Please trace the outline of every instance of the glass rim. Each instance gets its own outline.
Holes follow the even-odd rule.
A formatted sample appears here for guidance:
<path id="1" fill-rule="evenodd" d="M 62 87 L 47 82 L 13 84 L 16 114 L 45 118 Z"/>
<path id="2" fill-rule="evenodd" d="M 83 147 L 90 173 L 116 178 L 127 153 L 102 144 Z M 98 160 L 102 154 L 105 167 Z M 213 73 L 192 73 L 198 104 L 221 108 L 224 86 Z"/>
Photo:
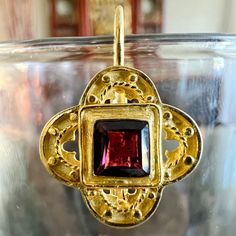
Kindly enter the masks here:
<path id="1" fill-rule="evenodd" d="M 72 51 L 80 46 L 84 46 L 109 45 L 113 44 L 114 37 L 111 35 L 104 36 L 97 36 L 75 37 L 51 37 L 39 39 L 20 40 L 10 41 L 4 41 L 0 42 L 0 55 L 16 53 L 23 53 L 31 51 L 44 52 L 49 49 L 50 52 L 61 51 L 68 48 Z M 201 47 L 201 49 L 206 47 L 209 48 L 216 48 L 220 45 L 235 52 L 236 48 L 236 34 L 228 34 L 220 33 L 222 34 L 210 33 L 189 33 L 181 34 L 175 33 L 167 34 L 161 33 L 163 34 L 143 34 L 125 35 L 125 43 L 140 43 L 149 42 L 156 43 L 162 45 L 182 45 L 197 44 L 193 47 Z"/>
<path id="2" fill-rule="evenodd" d="M 236 42 L 236 34 L 212 33 L 185 33 L 181 34 L 177 33 L 162 33 L 160 34 L 134 34 L 125 36 L 125 42 L 129 43 L 127 42 L 138 40 L 143 40 L 148 39 L 157 42 L 213 42 L 211 41 L 218 42 L 223 42 L 227 41 L 232 42 Z M 81 44 L 82 43 L 88 44 L 111 43 L 113 42 L 113 35 L 104 35 L 102 36 L 90 36 L 56 37 L 50 37 L 35 39 L 20 40 L 16 40 L 4 41 L 0 42 L 0 45 L 5 45 L 26 44 L 41 45 L 47 43 L 56 43 L 54 44 L 62 43 L 64 44 L 77 43 Z"/>

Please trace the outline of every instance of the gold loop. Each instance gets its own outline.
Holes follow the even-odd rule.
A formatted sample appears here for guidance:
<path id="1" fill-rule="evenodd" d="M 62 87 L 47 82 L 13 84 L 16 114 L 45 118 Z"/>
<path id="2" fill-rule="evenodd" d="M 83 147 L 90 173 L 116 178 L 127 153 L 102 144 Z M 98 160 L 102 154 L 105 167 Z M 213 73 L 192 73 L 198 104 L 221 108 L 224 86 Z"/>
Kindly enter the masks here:
<path id="1" fill-rule="evenodd" d="M 115 13 L 114 28 L 114 66 L 119 66 L 119 65 L 123 66 L 124 64 L 124 17 L 123 8 L 122 6 L 118 6 L 116 9 Z"/>

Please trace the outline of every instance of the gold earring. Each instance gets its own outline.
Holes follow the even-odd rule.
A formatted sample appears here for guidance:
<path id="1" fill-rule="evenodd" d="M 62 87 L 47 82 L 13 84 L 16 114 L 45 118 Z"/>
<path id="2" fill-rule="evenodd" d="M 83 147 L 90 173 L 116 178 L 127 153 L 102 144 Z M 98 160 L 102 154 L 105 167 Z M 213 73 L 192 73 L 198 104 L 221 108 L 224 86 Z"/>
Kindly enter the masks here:
<path id="1" fill-rule="evenodd" d="M 183 178 L 195 168 L 200 159 L 202 148 L 202 138 L 198 127 L 192 118 L 180 110 L 172 106 L 162 103 L 155 87 L 150 78 L 142 72 L 136 69 L 124 66 L 124 31 L 123 8 L 118 6 L 115 13 L 114 52 L 114 66 L 105 69 L 96 74 L 90 81 L 81 98 L 79 105 L 67 109 L 57 114 L 45 125 L 40 138 L 40 156 L 43 163 L 50 174 L 66 185 L 80 189 L 87 205 L 93 215 L 103 223 L 113 226 L 126 227 L 135 226 L 147 220 L 155 210 L 159 202 L 164 187 Z M 165 160 L 162 156 L 161 145 L 161 134 L 163 130 L 167 139 L 178 141 L 179 145 L 176 150 L 165 152 Z M 76 153 L 64 150 L 63 145 L 70 140 L 75 140 L 75 132 L 78 132 L 79 160 L 74 157 Z"/>

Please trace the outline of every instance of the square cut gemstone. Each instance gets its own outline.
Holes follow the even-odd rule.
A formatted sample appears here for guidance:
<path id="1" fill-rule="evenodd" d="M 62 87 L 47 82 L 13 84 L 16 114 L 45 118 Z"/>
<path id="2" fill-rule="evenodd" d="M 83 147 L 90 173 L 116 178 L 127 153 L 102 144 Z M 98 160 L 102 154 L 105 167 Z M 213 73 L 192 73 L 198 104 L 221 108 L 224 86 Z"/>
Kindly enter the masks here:
<path id="1" fill-rule="evenodd" d="M 150 172 L 149 129 L 148 122 L 144 121 L 130 120 L 100 120 L 95 123 L 94 130 L 94 171 L 95 175 L 100 176 L 129 177 L 141 177 L 148 176 Z"/>

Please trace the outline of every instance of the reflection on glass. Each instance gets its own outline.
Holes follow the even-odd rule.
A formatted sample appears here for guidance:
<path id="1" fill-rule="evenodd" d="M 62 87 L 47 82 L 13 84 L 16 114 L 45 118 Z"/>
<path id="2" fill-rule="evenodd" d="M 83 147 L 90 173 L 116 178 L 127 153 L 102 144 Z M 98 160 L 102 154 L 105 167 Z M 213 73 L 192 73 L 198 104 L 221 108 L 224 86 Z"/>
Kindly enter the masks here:
<path id="1" fill-rule="evenodd" d="M 215 37 L 212 44 L 212 38 L 178 36 L 167 38 L 157 37 L 130 37 L 126 46 L 126 65 L 131 65 L 143 71 L 153 79 L 164 102 L 174 105 L 190 114 L 200 125 L 204 140 L 204 151 L 202 159 L 197 169 L 189 178 L 166 189 L 159 207 L 154 215 L 150 220 L 139 227 L 127 230 L 114 229 L 101 224 L 89 213 L 78 190 L 65 187 L 49 176 L 39 160 L 38 147 L 39 135 L 44 124 L 51 116 L 59 111 L 78 103 L 80 97 L 88 81 L 96 73 L 112 63 L 112 38 L 97 39 L 62 41 L 40 41 L 29 44 L 10 44 L 0 45 L 0 195 L 0 235 L 8 236 L 17 235 L 48 235 L 52 236 L 69 235 L 73 236 L 82 235 L 137 235 L 200 236 L 230 236 L 235 234 L 236 228 L 236 201 L 236 163 L 235 159 L 236 147 L 236 94 L 236 60 L 233 53 L 236 47 L 235 41 L 229 38 Z"/>

